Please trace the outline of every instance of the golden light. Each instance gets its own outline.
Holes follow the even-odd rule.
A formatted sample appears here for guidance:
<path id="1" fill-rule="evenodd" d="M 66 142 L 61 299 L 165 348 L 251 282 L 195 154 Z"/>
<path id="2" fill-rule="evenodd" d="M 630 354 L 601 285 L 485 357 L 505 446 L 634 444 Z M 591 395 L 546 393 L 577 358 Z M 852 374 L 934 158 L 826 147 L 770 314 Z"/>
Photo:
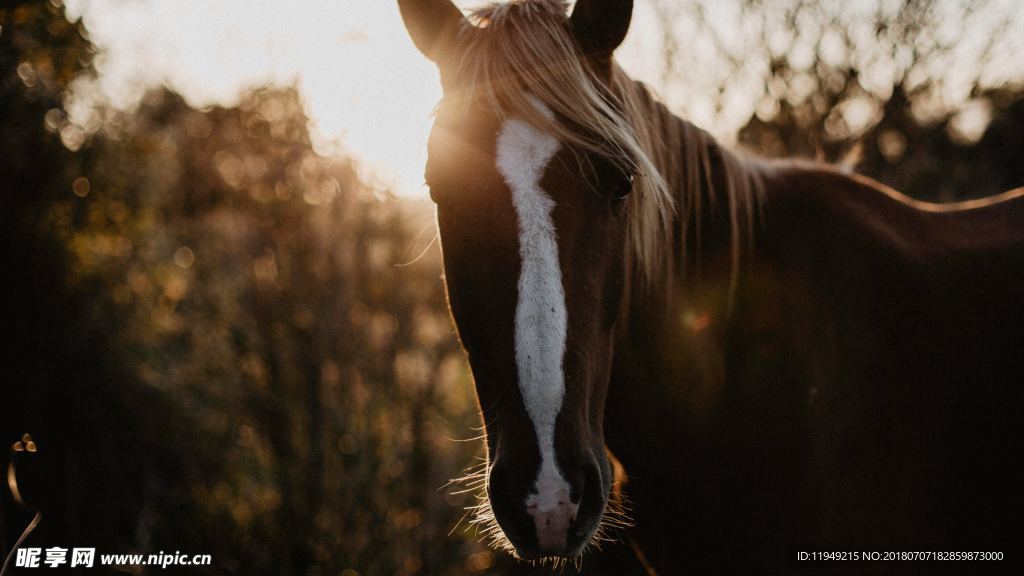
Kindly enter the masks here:
<path id="1" fill-rule="evenodd" d="M 191 267 L 194 262 L 195 258 L 193 251 L 189 247 L 183 246 L 177 249 L 174 254 L 173 259 L 176 265 L 184 269 Z"/>
<path id="2" fill-rule="evenodd" d="M 80 198 L 85 198 L 89 194 L 90 188 L 90 182 L 86 177 L 82 176 L 74 179 L 72 186 L 73 193 Z"/>
<path id="3" fill-rule="evenodd" d="M 683 318 L 684 323 L 692 332 L 697 333 L 701 332 L 709 327 L 711 323 L 711 317 L 709 313 L 690 310 L 684 313 Z"/>
<path id="4" fill-rule="evenodd" d="M 127 3 L 120 0 L 65 0 L 69 18 L 82 17 L 101 54 L 95 63 L 100 77 L 92 92 L 117 107 L 129 108 L 137 103 L 147 89 L 164 84 L 183 95 L 192 106 L 235 105 L 245 88 L 269 84 L 296 86 L 305 105 L 318 153 L 343 153 L 358 158 L 362 177 L 378 187 L 392 189 L 404 196 L 425 197 L 422 174 L 426 160 L 426 143 L 432 121 L 431 112 L 442 95 L 437 68 L 416 50 L 406 33 L 395 2 L 376 0 L 305 0 L 290 2 L 271 0 L 151 0 Z M 641 30 L 654 24 L 648 11 L 638 10 L 634 29 L 621 56 L 632 63 L 651 61 L 644 53 L 652 35 Z M 484 0 L 455 0 L 459 6 L 468 10 Z M 649 80 L 658 73 L 654 68 L 646 75 L 641 63 L 639 74 Z M 80 134 L 66 136 L 76 144 Z"/>
<path id="5" fill-rule="evenodd" d="M 435 66 L 417 52 L 404 29 L 396 3 L 392 0 L 156 0 L 125 2 L 121 0 L 64 0 L 69 18 L 83 17 L 91 39 L 99 48 L 99 85 L 79 88 L 117 107 L 129 108 L 138 103 L 147 89 L 164 84 L 183 95 L 192 106 L 235 105 L 245 88 L 270 84 L 296 87 L 305 105 L 318 153 L 345 153 L 359 160 L 363 177 L 380 188 L 390 188 L 405 196 L 426 196 L 422 177 L 432 110 L 442 95 Z M 729 142 L 757 107 L 764 86 L 756 67 L 729 81 L 729 97 L 723 100 L 712 71 L 721 67 L 708 63 L 719 57 L 692 18 L 679 18 L 673 31 L 682 41 L 676 77 L 665 73 L 663 17 L 652 0 L 637 0 L 630 32 L 616 57 L 630 75 L 655 87 L 668 103 L 694 122 Z M 59 134 L 70 149 L 81 147 L 88 118 L 78 118 Z M 710 22 L 730 22 L 738 2 L 710 2 L 707 14 Z M 1003 58 L 1001 71 L 987 80 L 991 85 L 1001 78 L 1017 78 L 1022 70 L 1019 59 Z M 956 127 L 969 140 L 983 111 L 975 110 L 960 118 Z M 854 105 L 844 112 L 849 122 L 864 123 L 873 111 Z M 885 65 L 866 68 L 862 81 L 888 82 Z M 727 44 L 743 40 L 732 27 L 720 29 Z M 69 116 L 88 116 L 88 104 L 75 107 L 73 98 Z M 453 0 L 465 11 L 489 0 Z M 961 90 L 970 83 L 947 74 L 947 84 Z M 17 70 L 24 83 L 36 82 L 32 68 Z M 874 5 L 866 1 L 848 3 L 862 9 Z"/>
<path id="6" fill-rule="evenodd" d="M 308 0 L 286 3 L 270 0 L 155 0 L 127 3 L 116 0 L 66 0 L 69 18 L 82 17 L 94 42 L 100 47 L 98 95 L 118 107 L 132 107 L 148 88 L 164 84 L 183 95 L 192 106 L 235 105 L 245 88 L 269 84 L 296 86 L 304 103 L 317 151 L 325 154 L 346 153 L 359 159 L 363 177 L 378 186 L 392 188 L 404 195 L 424 194 L 422 188 L 425 148 L 433 107 L 442 95 L 436 67 L 417 52 L 406 34 L 395 2 L 356 0 Z"/>

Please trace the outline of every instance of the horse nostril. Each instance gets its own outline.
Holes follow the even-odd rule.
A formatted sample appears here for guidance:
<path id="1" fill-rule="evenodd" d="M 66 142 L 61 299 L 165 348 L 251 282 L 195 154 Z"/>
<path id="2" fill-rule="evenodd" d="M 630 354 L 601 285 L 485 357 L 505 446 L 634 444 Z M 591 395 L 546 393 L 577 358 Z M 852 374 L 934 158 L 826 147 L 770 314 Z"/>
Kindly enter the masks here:
<path id="1" fill-rule="evenodd" d="M 558 476 L 536 471 L 534 466 L 512 464 L 507 455 L 497 456 L 490 472 L 489 485 L 489 498 L 494 521 L 521 558 L 536 558 L 547 555 L 578 556 L 590 540 L 603 514 L 607 491 L 599 457 L 573 466 L 567 465 L 558 469 Z"/>
<path id="2" fill-rule="evenodd" d="M 542 552 L 559 554 L 567 551 L 572 524 L 576 517 L 577 505 L 563 499 L 553 506 L 532 506 L 527 508 L 528 512 L 534 521 L 538 546 Z"/>
<path id="3" fill-rule="evenodd" d="M 574 493 L 577 499 L 574 513 L 570 521 L 571 531 L 569 538 L 569 546 L 582 547 L 587 543 L 597 528 L 604 514 L 608 495 L 609 486 L 605 479 L 607 475 L 601 472 L 602 462 L 596 459 L 584 467 L 580 475 L 579 482 Z"/>

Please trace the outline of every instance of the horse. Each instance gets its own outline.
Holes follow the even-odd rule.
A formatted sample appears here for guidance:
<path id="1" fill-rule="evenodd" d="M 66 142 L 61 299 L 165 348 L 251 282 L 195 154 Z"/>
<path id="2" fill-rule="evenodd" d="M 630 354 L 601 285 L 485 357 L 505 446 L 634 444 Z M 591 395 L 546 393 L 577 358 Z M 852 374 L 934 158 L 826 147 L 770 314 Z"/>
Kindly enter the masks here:
<path id="1" fill-rule="evenodd" d="M 949 204 L 922 203 L 845 168 L 798 160 L 771 161 L 729 149 L 670 110 L 616 64 L 613 54 L 630 28 L 632 1 L 579 0 L 572 11 L 562 0 L 515 0 L 464 14 L 449 0 L 398 0 L 401 15 L 415 46 L 438 66 L 443 92 L 430 136 L 425 176 L 436 211 L 449 309 L 474 380 L 485 436 L 484 496 L 477 520 L 496 545 L 525 560 L 579 558 L 616 523 L 646 573 L 727 572 L 794 568 L 812 552 L 977 551 L 1006 552 L 1022 513 L 1024 405 L 1024 188 L 981 200 Z M 919 564 L 888 564 L 889 569 L 910 569 Z"/>

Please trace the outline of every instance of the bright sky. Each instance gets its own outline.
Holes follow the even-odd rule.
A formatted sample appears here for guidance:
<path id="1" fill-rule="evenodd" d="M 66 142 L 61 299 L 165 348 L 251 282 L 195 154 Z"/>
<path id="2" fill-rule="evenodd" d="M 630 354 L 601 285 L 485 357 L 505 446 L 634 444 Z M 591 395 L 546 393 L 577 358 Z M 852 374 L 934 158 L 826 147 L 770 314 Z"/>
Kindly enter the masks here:
<path id="1" fill-rule="evenodd" d="M 164 83 L 183 95 L 193 105 L 234 104 L 245 87 L 264 83 L 297 84 L 312 122 L 319 151 L 348 151 L 361 159 L 368 176 L 408 197 L 423 194 L 422 177 L 432 110 L 441 95 L 436 67 L 416 51 L 405 32 L 394 0 L 65 0 L 70 18 L 83 17 L 92 41 L 102 50 L 97 62 L 102 92 L 117 107 L 131 107 L 147 88 Z M 642 49 L 641 33 L 650 15 L 639 14 L 631 43 Z M 456 0 L 466 9 L 478 3 L 474 0 Z"/>
<path id="2" fill-rule="evenodd" d="M 163 83 L 182 94 L 193 106 L 232 105 L 246 87 L 264 83 L 296 84 L 305 102 L 318 150 L 326 152 L 341 150 L 360 158 L 367 177 L 408 197 L 424 194 L 422 175 L 431 110 L 441 96 L 436 68 L 416 51 L 405 32 L 394 0 L 65 0 L 70 18 L 82 17 L 93 41 L 101 50 L 96 63 L 103 95 L 116 106 L 131 107 L 147 88 Z M 716 116 L 711 99 L 689 101 L 674 94 L 680 88 L 661 86 L 657 19 L 645 0 L 638 0 L 630 35 L 617 57 L 630 73 L 671 96 L 673 102 L 683 102 L 691 119 L 713 131 L 739 128 L 707 125 Z M 735 90 L 728 105 L 749 114 L 761 94 L 751 90 Z M 707 70 L 689 73 L 686 90 L 692 91 Z M 479 4 L 479 0 L 455 0 L 463 9 Z M 678 24 L 684 36 L 688 22 Z"/>

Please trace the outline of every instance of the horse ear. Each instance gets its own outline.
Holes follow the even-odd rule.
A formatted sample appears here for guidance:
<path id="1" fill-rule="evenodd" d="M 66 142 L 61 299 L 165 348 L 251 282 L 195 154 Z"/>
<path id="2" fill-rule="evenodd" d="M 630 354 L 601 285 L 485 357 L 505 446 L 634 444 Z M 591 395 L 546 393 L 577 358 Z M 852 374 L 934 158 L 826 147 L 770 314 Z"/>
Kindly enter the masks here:
<path id="1" fill-rule="evenodd" d="M 451 0 L 398 0 L 399 8 L 406 28 L 415 45 L 423 54 L 436 63 L 440 63 L 447 58 L 455 44 L 459 30 L 465 20 L 463 14 Z"/>
<path id="2" fill-rule="evenodd" d="M 629 29 L 633 5 L 633 0 L 578 0 L 570 19 L 573 33 L 586 55 L 596 59 L 610 61 L 612 53 L 622 43 Z"/>

